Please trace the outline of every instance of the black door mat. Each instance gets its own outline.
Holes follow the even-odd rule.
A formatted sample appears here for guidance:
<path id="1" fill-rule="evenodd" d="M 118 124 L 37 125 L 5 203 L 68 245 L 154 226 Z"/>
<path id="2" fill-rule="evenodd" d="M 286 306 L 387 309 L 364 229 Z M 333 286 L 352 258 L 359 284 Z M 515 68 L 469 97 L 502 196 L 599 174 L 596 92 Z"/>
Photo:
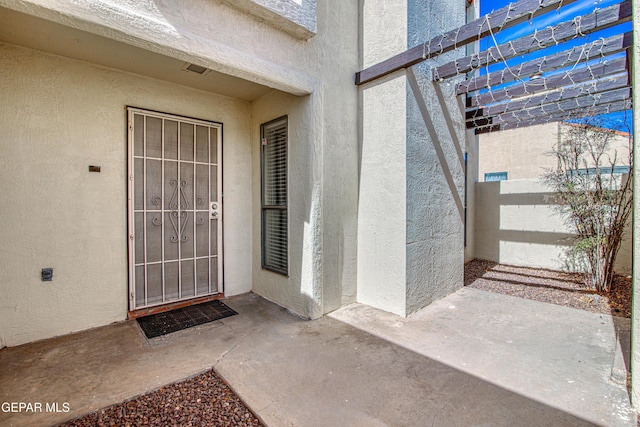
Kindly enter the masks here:
<path id="1" fill-rule="evenodd" d="M 144 317 L 138 318 L 137 321 L 147 338 L 153 338 L 199 325 L 211 322 L 237 314 L 236 312 L 218 300 L 208 302 L 199 304 Z"/>

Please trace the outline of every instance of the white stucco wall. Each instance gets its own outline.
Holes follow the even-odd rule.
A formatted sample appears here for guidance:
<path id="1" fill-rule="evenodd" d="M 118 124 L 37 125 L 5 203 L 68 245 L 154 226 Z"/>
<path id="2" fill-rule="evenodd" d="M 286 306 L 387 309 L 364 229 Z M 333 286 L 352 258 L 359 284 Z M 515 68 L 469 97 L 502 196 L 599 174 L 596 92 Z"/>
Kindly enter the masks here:
<path id="1" fill-rule="evenodd" d="M 574 237 L 570 228 L 549 198 L 552 194 L 548 187 L 536 180 L 512 180 L 497 182 L 480 182 L 475 184 L 475 257 L 500 263 L 512 265 L 574 271 L 580 268 L 570 253 Z M 631 230 L 627 229 L 626 235 L 616 261 L 616 271 L 621 274 L 631 274 Z"/>
<path id="2" fill-rule="evenodd" d="M 0 253 L 0 282 L 3 288 L 0 303 L 0 345 L 14 345 L 124 320 L 127 313 L 127 300 L 126 105 L 221 122 L 224 130 L 225 294 L 232 295 L 251 290 L 252 183 L 250 107 L 248 103 L 11 45 L 0 45 L 0 103 L 3 112 L 0 116 L 0 179 L 3 197 L 0 207 L 2 246 Z M 54 267 L 53 282 L 39 281 L 42 267 Z M 101 165 L 101 173 L 88 173 L 88 165 Z"/>
<path id="3" fill-rule="evenodd" d="M 254 176 L 254 194 L 253 291 L 305 317 L 316 318 L 341 306 L 355 301 L 356 287 L 356 227 L 358 192 L 358 100 L 353 78 L 358 66 L 358 36 L 357 23 L 359 14 L 357 4 L 344 2 L 338 5 L 324 1 L 317 4 L 318 34 L 308 41 L 304 65 L 318 79 L 311 95 L 301 97 L 274 91 L 252 103 L 252 133 Z M 260 148 L 260 124 L 287 114 L 289 122 L 289 277 L 260 269 Z"/>
<path id="4" fill-rule="evenodd" d="M 406 315 L 406 226 L 406 129 L 403 125 L 406 121 L 406 78 L 404 72 L 399 72 L 383 84 L 374 86 L 363 91 L 363 137 L 358 220 L 358 251 L 357 298 L 359 302 L 400 315 Z"/>
<path id="5" fill-rule="evenodd" d="M 466 142 L 463 114 L 454 91 L 456 78 L 440 83 L 431 82 L 432 68 L 464 55 L 464 48 L 438 56 L 422 64 L 412 67 L 408 74 L 410 89 L 407 93 L 407 124 L 408 128 L 407 149 L 407 312 L 411 313 L 459 289 L 463 283 L 464 245 L 464 154 Z M 410 1 L 408 18 L 409 46 L 418 45 L 466 23 L 466 2 L 434 1 Z"/>
<path id="6" fill-rule="evenodd" d="M 464 153 L 466 143 L 461 111 L 453 92 L 454 82 L 432 84 L 429 63 L 422 69 L 415 67 L 408 73 L 411 91 L 407 95 L 409 136 L 407 143 L 407 312 L 411 313 L 463 287 L 464 243 Z"/>
<path id="7" fill-rule="evenodd" d="M 463 234 L 464 163 L 465 137 L 462 112 L 452 91 L 453 83 L 431 83 L 430 71 L 433 66 L 460 56 L 461 52 L 452 52 L 406 70 L 402 70 L 362 86 L 363 118 L 358 237 L 358 301 L 405 316 L 462 286 L 464 257 Z M 366 68 L 465 23 L 465 2 L 396 0 L 392 1 L 366 1 L 363 6 L 363 63 Z"/>
<path id="8" fill-rule="evenodd" d="M 356 229 L 358 186 L 358 92 L 352 79 L 359 67 L 358 34 L 359 4 L 352 2 L 304 1 L 305 12 L 313 9 L 317 35 L 303 41 L 273 22 L 222 1 L 197 0 L 185 6 L 176 2 L 87 0 L 71 3 L 57 0 L 0 1 L 1 6 L 117 42 L 122 49 L 132 46 L 182 61 L 194 63 L 236 77 L 277 89 L 262 98 L 245 102 L 69 60 L 29 52 L 36 62 L 58 61 L 53 65 L 37 67 L 20 74 L 17 69 L 22 60 L 10 58 L 1 63 L 11 77 L 0 84 L 13 89 L 2 93 L 2 108 L 13 112 L 1 118 L 10 128 L 4 141 L 21 140 L 24 145 L 37 144 L 46 127 L 52 127 L 56 139 L 64 141 L 65 152 L 47 152 L 59 164 L 67 161 L 68 154 L 78 158 L 84 172 L 89 164 L 102 163 L 102 174 L 88 176 L 85 184 L 97 179 L 105 187 L 99 192 L 110 194 L 108 222 L 103 227 L 111 243 L 99 253 L 123 249 L 125 254 L 93 255 L 94 262 L 80 268 L 74 263 L 55 263 L 54 283 L 67 290 L 65 300 L 81 313 L 72 323 L 60 316 L 66 303 L 42 311 L 41 318 L 19 328 L 17 321 L 27 315 L 2 325 L 12 332 L 0 332 L 0 344 L 10 345 L 121 320 L 126 310 L 126 235 L 117 235 L 120 228 L 126 230 L 126 200 L 125 163 L 114 165 L 126 155 L 124 119 L 126 105 L 223 122 L 225 142 L 225 278 L 227 295 L 253 290 L 303 316 L 314 318 L 356 299 Z M 290 231 L 291 271 L 288 279 L 260 270 L 259 179 L 259 124 L 284 114 L 290 117 Z M 50 295 L 40 296 L 39 270 L 57 261 L 46 257 L 28 261 L 30 266 L 4 273 L 13 290 L 2 307 L 5 313 L 28 310 L 38 311 Z M 99 147 L 111 153 L 111 163 L 97 161 L 104 157 L 99 149 L 73 150 L 88 132 L 109 139 Z M 118 290 L 96 286 L 106 294 L 99 316 L 89 302 L 97 292 L 84 287 L 85 276 L 110 284 Z M 88 44 L 104 45 L 76 31 L 79 57 L 87 58 Z M 46 209 L 50 218 L 65 218 L 68 203 L 55 203 Z M 83 236 L 96 232 L 96 222 L 90 222 L 74 235 L 86 246 L 92 243 Z M 48 246 L 65 237 L 74 220 L 56 219 L 63 222 Z M 17 244 L 17 236 L 23 231 L 16 217 L 2 226 L 17 230 L 6 246 Z M 55 185 L 56 193 L 68 194 L 66 201 L 75 200 L 81 190 Z M 38 228 L 20 242 L 29 248 L 38 246 Z M 82 200 L 75 209 L 84 214 L 93 210 L 95 199 Z M 16 161 L 17 152 L 6 158 L 25 176 L 31 168 Z M 89 131 L 79 130 L 92 114 L 101 118 Z M 33 295 L 21 294 L 25 276 L 36 290 Z M 21 108 L 22 103 L 35 103 L 42 118 L 31 115 L 32 108 Z M 8 252 L 2 263 L 12 263 L 21 253 Z M 34 199 L 47 199 L 45 190 L 36 189 Z M 87 83 L 80 102 L 73 103 L 82 85 Z M 16 117 L 26 116 L 28 126 L 19 126 Z M 95 262 L 112 259 L 105 267 L 96 267 Z M 28 83 L 14 85 L 14 79 L 30 79 Z M 85 295 L 80 299 L 68 297 L 75 292 Z M 74 49 L 65 49 L 65 55 L 74 56 Z M 23 188 L 23 192 L 38 184 L 33 182 Z M 95 77 L 108 72 L 109 79 Z M 61 168 L 56 180 L 63 182 Z M 47 251 L 64 257 L 65 252 Z"/>
<path id="9" fill-rule="evenodd" d="M 570 125 L 559 122 L 550 123 L 483 134 L 479 136 L 479 180 L 483 182 L 485 173 L 496 172 L 508 172 L 508 180 L 517 179 L 536 179 L 542 177 L 545 172 L 557 168 L 557 157 L 552 154 L 554 148 L 566 132 Z M 629 142 L 627 134 L 618 133 L 610 140 L 611 153 L 617 153 L 616 165 L 628 165 Z M 603 159 L 604 167 L 610 159 Z"/>
<path id="10" fill-rule="evenodd" d="M 479 180 L 483 182 L 485 173 L 498 172 L 508 172 L 508 179 L 534 179 L 542 176 L 546 169 L 555 167 L 557 161 L 549 154 L 558 140 L 559 122 L 545 124 L 484 134 L 479 136 Z"/>
<path id="11" fill-rule="evenodd" d="M 316 34 L 317 28 L 316 0 L 224 0 L 230 5 L 253 14 L 258 17 L 278 27 L 292 35 L 306 40 Z"/>
<path id="12" fill-rule="evenodd" d="M 127 44 L 189 62 L 244 79 L 298 95 L 310 94 L 316 84 L 314 76 L 305 71 L 305 64 L 311 63 L 316 51 L 307 48 L 308 44 L 259 19 L 221 1 L 191 0 L 187 6 L 183 3 L 166 1 L 96 0 L 84 0 L 73 2 L 62 0 L 0 0 L 1 6 L 95 34 Z"/>
<path id="13" fill-rule="evenodd" d="M 311 121 L 313 112 L 311 96 L 302 98 L 279 92 L 274 92 L 256 101 L 253 106 L 252 141 L 254 145 L 253 160 L 253 182 L 256 189 L 253 194 L 253 227 L 256 238 L 253 242 L 253 262 L 255 267 L 253 273 L 254 292 L 287 308 L 296 313 L 309 318 L 316 318 L 322 316 L 322 254 L 319 250 L 321 246 L 322 226 L 322 198 L 321 155 L 314 146 L 317 128 L 304 126 Z M 260 193 L 260 124 L 285 115 L 288 117 L 289 135 L 288 158 L 289 197 L 288 201 L 289 233 L 289 275 L 287 276 L 261 269 L 261 241 L 259 237 L 261 228 Z"/>
<path id="14" fill-rule="evenodd" d="M 370 83 L 362 88 L 362 137 L 358 218 L 357 301 L 401 315 L 406 315 L 406 96 L 407 89 L 406 72 L 399 71 L 379 81 Z M 407 49 L 407 16 L 408 6 L 406 0 L 388 1 L 367 1 L 362 4 L 363 34 L 363 68 L 373 65 Z"/>

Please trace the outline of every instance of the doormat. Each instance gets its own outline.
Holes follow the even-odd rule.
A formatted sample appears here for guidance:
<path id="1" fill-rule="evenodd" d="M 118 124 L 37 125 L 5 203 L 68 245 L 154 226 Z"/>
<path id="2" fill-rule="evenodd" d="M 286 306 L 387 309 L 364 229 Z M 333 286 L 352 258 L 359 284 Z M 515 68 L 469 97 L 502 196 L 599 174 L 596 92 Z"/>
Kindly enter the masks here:
<path id="1" fill-rule="evenodd" d="M 215 321 L 237 314 L 236 312 L 217 299 L 209 302 L 199 304 L 144 317 L 138 318 L 137 321 L 147 338 L 153 338 L 199 325 Z"/>

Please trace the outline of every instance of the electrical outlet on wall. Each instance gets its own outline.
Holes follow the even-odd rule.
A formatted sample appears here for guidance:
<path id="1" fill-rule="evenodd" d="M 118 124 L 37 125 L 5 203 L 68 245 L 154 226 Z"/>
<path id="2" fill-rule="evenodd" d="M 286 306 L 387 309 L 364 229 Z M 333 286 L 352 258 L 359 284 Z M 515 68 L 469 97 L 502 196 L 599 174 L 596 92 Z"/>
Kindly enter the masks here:
<path id="1" fill-rule="evenodd" d="M 44 281 L 52 281 L 53 277 L 53 268 L 42 268 L 41 273 L 41 280 Z"/>

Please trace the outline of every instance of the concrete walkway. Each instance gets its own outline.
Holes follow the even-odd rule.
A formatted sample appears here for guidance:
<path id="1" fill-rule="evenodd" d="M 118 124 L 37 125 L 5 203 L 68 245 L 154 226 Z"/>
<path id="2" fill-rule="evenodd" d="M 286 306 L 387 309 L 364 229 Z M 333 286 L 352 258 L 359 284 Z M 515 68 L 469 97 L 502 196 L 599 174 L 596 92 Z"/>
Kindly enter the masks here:
<path id="1" fill-rule="evenodd" d="M 317 321 L 305 321 L 252 294 L 225 300 L 240 315 L 148 341 L 132 321 L 41 342 L 0 350 L 0 399 L 4 402 L 57 402 L 61 412 L 12 413 L 0 411 L 0 425 L 33 426 L 54 424 L 138 395 L 214 367 L 268 426 L 572 426 L 584 425 L 635 426 L 635 414 L 631 411 L 624 386 L 616 382 L 624 378 L 624 362 L 617 345 L 616 334 L 628 342 L 628 321 L 471 289 L 464 289 L 405 319 L 355 303 Z M 66 402 L 70 411 L 64 412 Z"/>

